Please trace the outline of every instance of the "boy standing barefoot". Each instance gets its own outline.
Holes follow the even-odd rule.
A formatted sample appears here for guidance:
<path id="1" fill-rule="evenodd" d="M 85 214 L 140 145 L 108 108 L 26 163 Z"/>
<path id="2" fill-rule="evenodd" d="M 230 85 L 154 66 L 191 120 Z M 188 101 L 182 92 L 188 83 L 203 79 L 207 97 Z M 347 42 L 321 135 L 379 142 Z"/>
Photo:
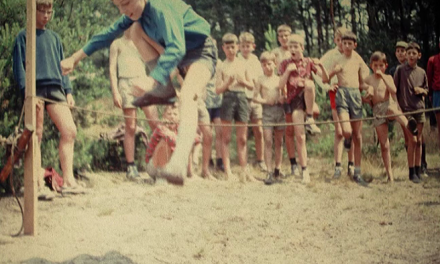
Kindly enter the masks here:
<path id="1" fill-rule="evenodd" d="M 406 128 L 403 132 L 410 137 L 417 135 L 417 122 L 412 118 L 408 119 L 403 115 L 397 102 L 396 92 L 396 88 L 394 84 L 393 77 L 384 73 L 387 67 L 386 54 L 377 51 L 372 54 L 370 61 L 370 66 L 374 73 L 366 78 L 365 83 L 374 87 L 374 92 L 371 101 L 373 108 L 373 113 L 377 118 L 373 121 L 380 143 L 382 153 L 382 157 L 387 174 L 389 183 L 394 181 L 393 173 L 391 167 L 390 144 L 388 137 L 388 119 L 379 116 L 394 115 L 399 115 L 394 118 L 388 118 L 391 119 L 396 119 L 402 126 Z"/>
<path id="2" fill-rule="evenodd" d="M 285 118 L 284 114 L 283 103 L 284 102 L 279 85 L 279 78 L 275 73 L 275 54 L 268 52 L 263 52 L 260 57 L 261 65 L 263 69 L 264 75 L 259 78 L 256 83 L 256 92 L 254 95 L 254 101 L 263 105 L 263 130 L 265 145 L 264 155 L 268 173 L 265 184 L 270 185 L 281 175 L 280 171 L 282 160 L 282 148 L 285 126 L 275 126 L 272 124 L 284 123 Z M 272 149 L 274 138 L 275 140 L 275 166 L 273 166 L 272 155 Z"/>
<path id="3" fill-rule="evenodd" d="M 254 180 L 253 176 L 249 175 L 247 168 L 247 127 L 246 125 L 249 119 L 248 108 L 248 101 L 246 97 L 245 91 L 248 87 L 252 87 L 248 78 L 247 71 L 243 60 L 237 57 L 238 45 L 238 39 L 236 35 L 227 32 L 222 39 L 223 44 L 222 47 L 225 54 L 226 58 L 219 70 L 216 86 L 217 93 L 223 94 L 223 98 L 220 115 L 222 122 L 222 138 L 223 142 L 222 147 L 222 158 L 227 179 L 233 176 L 231 170 L 229 150 L 229 145 L 231 140 L 232 126 L 232 121 L 235 121 L 236 127 L 237 154 L 240 166 L 242 170 L 239 178 L 241 182 L 250 181 Z"/>

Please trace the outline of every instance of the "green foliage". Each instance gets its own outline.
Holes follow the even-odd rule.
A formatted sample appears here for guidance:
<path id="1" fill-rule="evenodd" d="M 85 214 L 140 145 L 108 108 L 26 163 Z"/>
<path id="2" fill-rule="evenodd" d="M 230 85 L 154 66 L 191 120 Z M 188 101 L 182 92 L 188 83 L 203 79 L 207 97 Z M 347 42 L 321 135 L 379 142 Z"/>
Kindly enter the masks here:
<path id="1" fill-rule="evenodd" d="M 265 42 L 265 50 L 270 51 L 277 47 L 278 47 L 277 40 L 277 33 L 272 27 L 269 23 L 267 31 L 264 32 Z"/>

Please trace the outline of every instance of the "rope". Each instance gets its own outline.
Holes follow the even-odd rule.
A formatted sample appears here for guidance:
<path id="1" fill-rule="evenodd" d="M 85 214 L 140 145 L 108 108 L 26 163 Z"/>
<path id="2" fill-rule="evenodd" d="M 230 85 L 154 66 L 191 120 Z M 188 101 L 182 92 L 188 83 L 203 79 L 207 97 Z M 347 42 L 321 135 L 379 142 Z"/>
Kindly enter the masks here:
<path id="1" fill-rule="evenodd" d="M 333 121 L 335 120 L 323 121 L 315 121 L 314 123 L 317 125 L 332 124 L 350 122 L 362 121 L 366 121 L 385 118 L 385 119 L 416 114 L 436 111 L 440 111 L 440 107 L 435 108 L 423 109 L 399 114 L 383 115 L 377 115 L 372 117 L 368 117 L 356 119 L 343 120 Z M 257 124 L 200 124 L 198 125 L 217 127 L 267 127 L 290 126 L 294 126 L 305 125 L 309 123 L 303 122 L 292 122 L 290 123 L 279 123 Z M 81 107 L 75 106 L 71 106 L 66 103 L 62 103 L 48 99 L 47 98 L 33 97 L 43 101 L 66 106 L 70 108 L 82 111 L 89 112 L 122 118 L 134 118 L 132 117 L 119 114 L 115 114 L 103 111 L 93 110 L 88 109 Z M 136 120 L 145 121 L 154 121 L 159 123 L 168 124 L 172 124 L 177 123 L 158 119 L 152 119 L 135 117 Z"/>

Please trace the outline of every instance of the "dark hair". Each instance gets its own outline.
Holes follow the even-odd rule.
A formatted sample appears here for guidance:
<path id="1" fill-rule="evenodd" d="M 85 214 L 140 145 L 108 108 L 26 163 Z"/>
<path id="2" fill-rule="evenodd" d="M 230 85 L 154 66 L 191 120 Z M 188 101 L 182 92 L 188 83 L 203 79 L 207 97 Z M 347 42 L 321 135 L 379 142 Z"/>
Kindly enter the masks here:
<path id="1" fill-rule="evenodd" d="M 417 50 L 418 53 L 422 52 L 421 51 L 419 44 L 418 44 L 414 42 L 410 42 L 407 47 L 406 50 L 407 51 L 411 49 L 413 49 Z"/>
<path id="2" fill-rule="evenodd" d="M 371 55 L 370 60 L 370 64 L 376 61 L 380 61 L 385 63 L 386 64 L 387 64 L 387 60 L 386 56 L 383 52 L 379 51 L 376 51 Z"/>
<path id="3" fill-rule="evenodd" d="M 341 39 L 342 40 L 351 40 L 355 42 L 356 44 L 357 42 L 357 38 L 356 34 L 355 34 L 351 31 L 346 31 L 346 32 L 342 34 Z"/>

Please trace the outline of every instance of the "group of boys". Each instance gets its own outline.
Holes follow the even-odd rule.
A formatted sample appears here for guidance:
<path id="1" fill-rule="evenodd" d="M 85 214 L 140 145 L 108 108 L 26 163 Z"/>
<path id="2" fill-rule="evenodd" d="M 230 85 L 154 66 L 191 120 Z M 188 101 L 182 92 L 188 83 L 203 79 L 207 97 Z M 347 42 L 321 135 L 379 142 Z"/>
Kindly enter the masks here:
<path id="1" fill-rule="evenodd" d="M 174 184 L 183 184 L 188 165 L 188 158 L 194 143 L 190 138 L 196 138 L 198 107 L 208 108 L 211 121 L 220 126 L 216 126 L 217 167 L 224 171 L 227 178 L 232 176 L 229 151 L 233 120 L 236 127 L 238 160 L 242 170 L 240 181 L 254 181 L 247 168 L 247 125 L 249 118 L 254 125 L 257 159 L 261 168 L 269 171 L 265 183 L 270 185 L 283 175 L 280 171 L 284 130 L 284 122 L 297 124 L 286 126 L 286 145 L 291 165 L 291 174 L 299 174 L 295 156 L 295 140 L 304 184 L 310 182 L 305 141 L 306 132 L 317 134 L 321 133 L 313 118 L 320 111 L 315 102 L 315 80 L 328 90 L 335 124 L 335 179 L 341 176 L 342 141 L 350 151 L 348 171 L 355 181 L 362 185 L 366 184 L 361 176 L 362 122 L 362 101 L 371 103 L 378 118 L 375 123 L 389 180 L 393 180 L 389 156 L 389 143 L 384 125 L 387 121 L 378 117 L 389 114 L 397 115 L 399 123 L 403 126 L 408 152 L 409 178 L 414 182 L 420 182 L 423 123 L 425 119 L 423 112 L 411 113 L 406 118 L 400 113 L 424 109 L 424 98 L 428 93 L 428 83 L 425 72 L 416 64 L 421 55 L 419 46 L 414 43 L 409 43 L 405 49 L 407 63 L 397 67 L 393 79 L 384 73 L 387 66 L 386 57 L 382 52 L 375 52 L 371 57 L 370 65 L 374 72 L 369 76 L 368 68 L 355 50 L 357 43 L 356 35 L 343 28 L 336 29 L 334 41 L 337 47 L 326 54 L 321 60 L 304 58 L 304 38 L 293 33 L 289 26 L 281 25 L 277 31 L 280 47 L 270 52 L 262 52 L 260 60 L 252 53 L 255 48 L 254 37 L 249 33 L 242 33 L 239 38 L 233 34 L 225 34 L 222 39 L 222 47 L 227 59 L 221 64 L 217 59 L 217 49 L 210 35 L 210 25 L 188 5 L 179 0 L 112 0 L 123 15 L 111 26 L 94 36 L 84 47 L 64 60 L 60 38 L 52 31 L 45 29 L 53 13 L 53 0 L 37 0 L 37 96 L 66 104 L 39 103 L 37 107 L 37 136 L 41 142 L 44 107 L 61 133 L 59 152 L 66 192 L 80 193 L 84 191 L 75 181 L 73 175 L 73 148 L 76 130 L 69 107 L 74 105 L 70 83 L 66 75 L 73 71 L 78 62 L 100 49 L 110 46 L 119 35 L 130 28 L 131 32 L 111 49 L 113 71 L 117 70 L 120 76 L 111 76 L 114 105 L 125 109 L 127 127 L 132 130 L 135 112 L 126 108 L 143 107 L 147 117 L 157 117 L 155 110 L 148 111 L 146 107 L 157 104 L 173 104 L 176 100 L 176 93 L 171 83 L 171 76 L 177 71 L 181 81 L 181 89 L 179 102 L 180 118 L 175 144 L 175 150 L 166 166 L 156 174 Z M 21 91 L 25 89 L 24 75 L 25 69 L 25 39 L 23 31 L 17 38 L 14 48 L 14 74 Z M 150 75 L 133 75 L 136 71 L 116 69 L 119 59 L 123 60 L 124 56 L 135 56 L 150 67 Z M 210 144 L 205 144 L 204 173 L 209 179 Z M 132 161 L 133 145 L 127 144 L 130 153 L 128 177 L 138 176 Z M 139 53 L 124 55 L 128 46 L 135 47 Z M 126 85 L 136 97 L 132 99 L 124 90 L 117 90 Z M 272 146 L 275 140 L 275 164 L 272 164 Z M 199 103 L 205 89 L 206 97 L 204 104 Z M 439 95 L 436 89 L 433 96 L 439 101 Z M 433 66 L 440 63 L 433 58 Z M 434 87 L 439 81 L 434 78 Z M 204 138 L 211 138 L 207 132 Z M 241 57 L 236 56 L 240 49 Z"/>

